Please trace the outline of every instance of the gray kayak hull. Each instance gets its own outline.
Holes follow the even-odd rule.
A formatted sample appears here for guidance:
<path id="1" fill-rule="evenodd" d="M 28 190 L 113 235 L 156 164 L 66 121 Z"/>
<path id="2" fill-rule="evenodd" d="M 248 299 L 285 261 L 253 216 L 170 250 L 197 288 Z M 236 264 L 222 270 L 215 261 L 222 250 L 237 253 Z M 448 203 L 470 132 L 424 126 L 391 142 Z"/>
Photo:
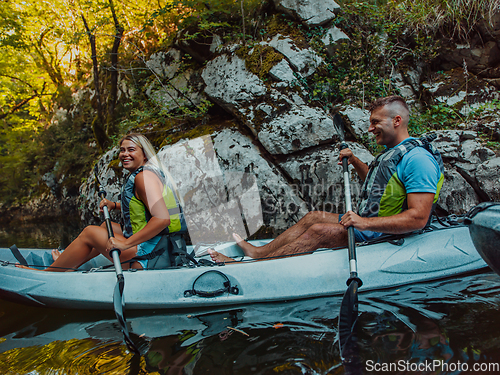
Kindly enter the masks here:
<path id="1" fill-rule="evenodd" d="M 469 213 L 469 217 L 465 220 L 468 224 L 471 238 L 475 246 L 479 253 L 490 267 L 493 270 L 500 275 L 500 203 L 486 202 L 479 205 Z"/>
<path id="2" fill-rule="evenodd" d="M 263 261 L 252 261 L 220 266 L 153 270 L 124 271 L 125 284 L 124 297 L 127 309 L 159 309 L 221 307 L 263 302 L 292 300 L 324 296 L 342 295 L 346 289 L 346 281 L 349 275 L 347 249 L 322 249 L 311 254 Z M 407 236 L 402 245 L 385 242 L 357 247 L 358 271 L 363 283 L 360 292 L 449 277 L 487 267 L 487 265 L 475 249 L 467 227 L 463 225 Z M 16 261 L 8 249 L 0 249 L 0 298 L 42 306 L 77 309 L 94 309 L 113 310 L 113 292 L 116 282 L 114 269 L 98 269 L 70 272 L 43 272 L 18 268 L 13 265 Z M 229 282 L 233 293 L 224 292 L 217 296 L 202 296 L 188 292 L 193 289 L 214 292 L 222 289 Z M 233 243 L 220 244 L 216 249 L 230 256 L 241 255 L 239 248 Z M 50 256 L 48 250 L 25 250 L 20 251 L 26 256 L 31 252 L 41 256 Z M 253 241 L 258 246 L 266 241 Z"/>

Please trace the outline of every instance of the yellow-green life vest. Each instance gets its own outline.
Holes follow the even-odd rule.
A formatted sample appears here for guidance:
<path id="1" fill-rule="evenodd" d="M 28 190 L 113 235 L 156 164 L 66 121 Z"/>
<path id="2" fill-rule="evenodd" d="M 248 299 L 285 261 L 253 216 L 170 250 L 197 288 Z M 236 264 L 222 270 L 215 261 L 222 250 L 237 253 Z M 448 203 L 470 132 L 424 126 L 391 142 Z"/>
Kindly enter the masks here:
<path id="1" fill-rule="evenodd" d="M 128 176 L 122 188 L 121 195 L 121 210 L 124 228 L 123 229 L 124 236 L 127 238 L 144 228 L 152 216 L 147 208 L 144 204 L 135 194 L 135 177 L 146 168 L 154 172 L 159 177 L 163 184 L 163 198 L 169 213 L 170 219 L 170 225 L 159 234 L 167 234 L 174 233 L 178 234 L 186 232 L 187 228 L 182 208 L 172 188 L 164 176 L 162 172 L 150 166 L 139 168 Z"/>
<path id="2" fill-rule="evenodd" d="M 436 161 L 439 167 L 440 172 L 440 176 L 433 203 L 433 209 L 436 204 L 444 179 L 444 168 L 442 159 L 438 150 L 429 142 L 436 138 L 433 134 L 416 139 L 411 139 L 391 149 L 387 149 L 376 157 L 376 158 L 370 165 L 369 171 L 361 190 L 360 196 L 361 200 L 358 209 L 358 214 L 363 217 L 391 216 L 399 213 L 407 209 L 406 190 L 397 175 L 397 166 L 405 154 L 416 147 L 421 147 L 428 151 Z"/>

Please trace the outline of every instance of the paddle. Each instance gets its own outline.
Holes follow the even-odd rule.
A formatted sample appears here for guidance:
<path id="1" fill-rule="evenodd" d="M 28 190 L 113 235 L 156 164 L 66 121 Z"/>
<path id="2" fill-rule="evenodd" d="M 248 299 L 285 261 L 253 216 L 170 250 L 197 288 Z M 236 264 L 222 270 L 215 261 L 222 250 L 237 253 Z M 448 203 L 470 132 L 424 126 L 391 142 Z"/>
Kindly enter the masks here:
<path id="1" fill-rule="evenodd" d="M 355 329 L 358 313 L 358 299 L 357 292 L 362 283 L 357 273 L 356 249 L 355 240 L 354 229 L 351 225 L 348 229 L 348 245 L 349 265 L 350 275 L 347 281 L 348 288 L 343 296 L 339 317 L 339 345 L 341 358 L 344 364 L 353 364 L 349 361 L 356 342 Z M 348 158 L 345 156 L 342 160 L 346 212 L 352 210 L 348 165 Z M 333 119 L 341 140 L 341 150 L 348 147 L 344 139 L 343 123 L 339 114 L 336 114 Z"/>
<path id="2" fill-rule="evenodd" d="M 128 348 L 136 354 L 140 354 L 140 351 L 136 345 L 132 340 L 126 324 L 126 321 L 124 311 L 125 304 L 123 295 L 125 283 L 120 260 L 120 250 L 115 248 L 110 251 L 110 252 L 114 265 L 117 278 L 117 282 L 114 291 L 113 298 L 114 310 L 118 321 L 121 327 L 124 336 L 124 340 Z M 114 237 L 111 220 L 107 206 L 104 206 L 103 209 L 106 226 L 108 234 L 108 238 Z M 101 185 L 98 178 L 98 168 L 96 163 L 94 170 L 96 183 L 99 188 L 98 196 L 102 199 L 106 196 L 106 192 L 101 189 Z"/>

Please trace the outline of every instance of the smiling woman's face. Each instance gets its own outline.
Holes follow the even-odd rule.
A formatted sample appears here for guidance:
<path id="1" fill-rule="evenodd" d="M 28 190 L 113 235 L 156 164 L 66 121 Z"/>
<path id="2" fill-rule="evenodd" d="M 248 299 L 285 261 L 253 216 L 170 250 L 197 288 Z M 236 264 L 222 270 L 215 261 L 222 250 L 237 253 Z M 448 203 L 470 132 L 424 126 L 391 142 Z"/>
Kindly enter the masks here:
<path id="1" fill-rule="evenodd" d="M 130 140 L 125 139 L 122 143 L 120 147 L 119 159 L 120 159 L 124 168 L 131 172 L 135 171 L 137 169 L 145 164 L 147 160 L 145 155 L 142 149 L 136 144 Z"/>

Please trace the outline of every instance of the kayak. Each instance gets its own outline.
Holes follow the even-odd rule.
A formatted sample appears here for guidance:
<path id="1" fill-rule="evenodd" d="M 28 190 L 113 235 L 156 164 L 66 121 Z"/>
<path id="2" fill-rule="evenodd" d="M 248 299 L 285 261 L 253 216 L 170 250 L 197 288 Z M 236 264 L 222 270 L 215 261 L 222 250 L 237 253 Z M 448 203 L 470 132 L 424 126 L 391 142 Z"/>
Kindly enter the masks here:
<path id="1" fill-rule="evenodd" d="M 263 302 L 296 300 L 315 297 L 342 295 L 346 289 L 346 281 L 349 276 L 348 257 L 347 249 L 320 249 L 310 254 L 262 261 L 244 258 L 240 249 L 233 241 L 212 246 L 221 253 L 242 261 L 232 264 L 214 265 L 207 261 L 193 267 L 182 267 L 158 270 L 124 270 L 124 299 L 127 310 L 152 309 L 174 309 L 231 306 Z M 469 234 L 469 228 L 454 216 L 433 221 L 427 230 L 402 236 L 387 236 L 374 242 L 357 244 L 358 273 L 363 282 L 360 292 L 450 277 L 486 268 L 487 264 L 476 250 Z M 113 294 L 116 282 L 116 275 L 108 260 L 100 255 L 74 272 L 43 272 L 15 267 L 16 259 L 8 248 L 1 248 L 0 253 L 0 298 L 7 300 L 35 305 L 60 308 L 113 310 Z M 20 249 L 21 253 L 30 265 L 49 265 L 51 261 L 50 250 L 30 249 Z M 272 240 L 253 240 L 252 244 L 259 246 Z M 196 246 L 197 254 L 204 248 Z M 208 254 L 197 259 L 209 259 Z"/>
<path id="2" fill-rule="evenodd" d="M 479 253 L 493 271 L 500 275 L 500 203 L 492 202 L 486 202 L 480 204 L 470 211 L 465 218 L 465 222 L 469 227 L 471 239 Z"/>

